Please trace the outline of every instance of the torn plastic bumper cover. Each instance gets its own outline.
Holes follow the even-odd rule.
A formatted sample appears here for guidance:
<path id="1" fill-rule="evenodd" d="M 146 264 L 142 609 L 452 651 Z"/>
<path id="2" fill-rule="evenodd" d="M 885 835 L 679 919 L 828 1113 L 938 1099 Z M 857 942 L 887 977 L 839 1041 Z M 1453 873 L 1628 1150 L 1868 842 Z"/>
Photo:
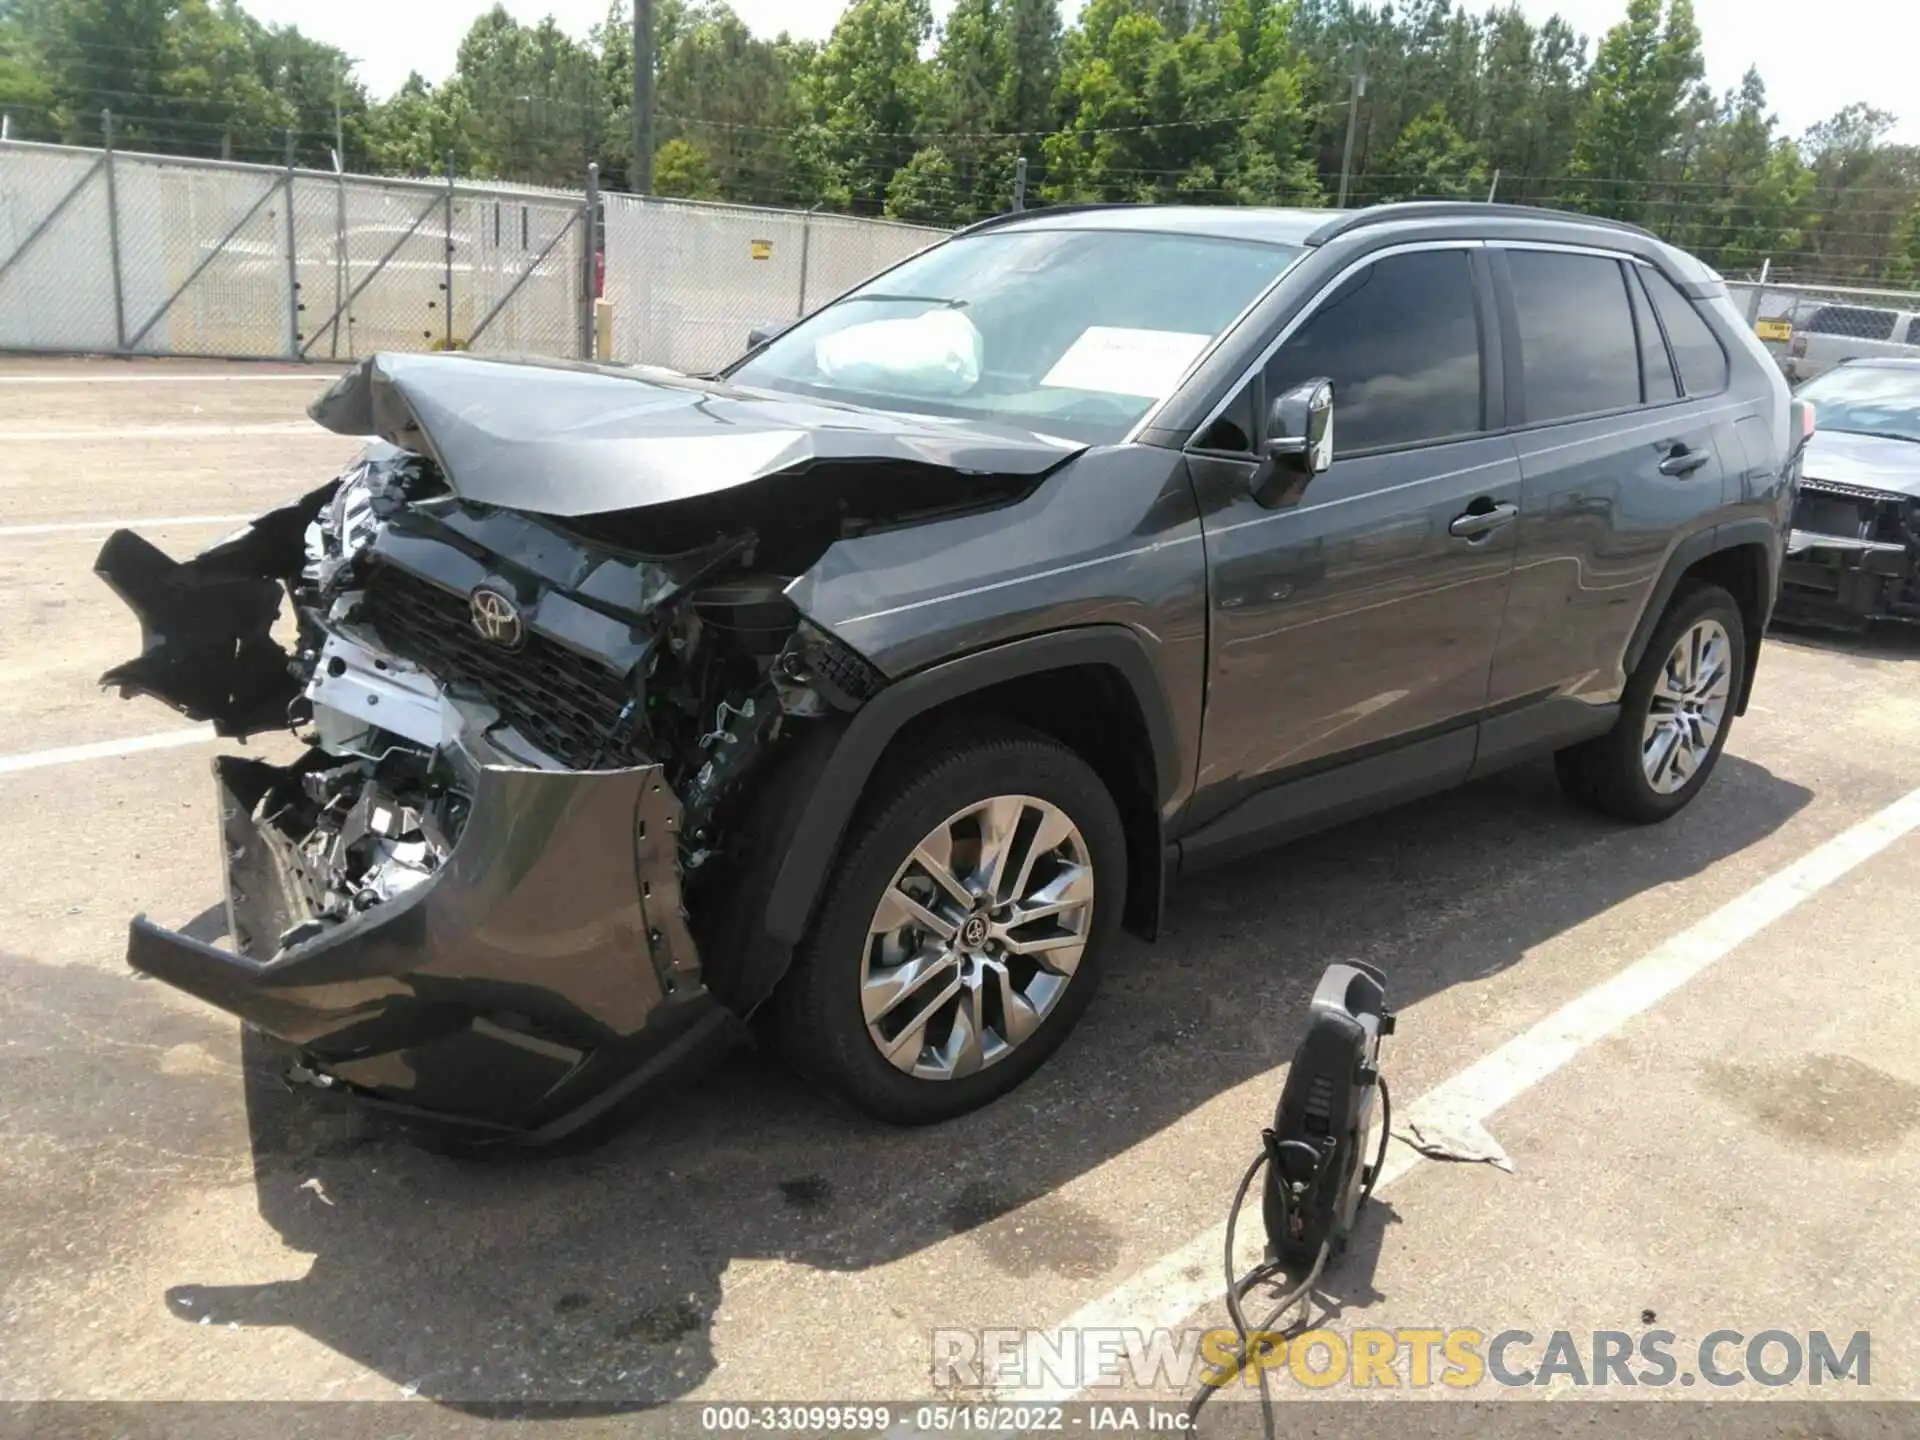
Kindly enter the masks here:
<path id="1" fill-rule="evenodd" d="M 735 1023 L 706 991 L 682 917 L 675 859 L 680 806 L 655 767 L 580 773 L 497 765 L 463 750 L 451 752 L 466 774 L 472 806 L 446 860 L 421 882 L 328 928 L 303 928 L 311 905 L 294 834 L 277 822 L 295 803 L 308 762 L 286 768 L 232 756 L 215 761 L 233 953 L 134 919 L 129 964 L 238 1016 L 293 1046 L 318 1082 L 502 1140 L 543 1142 L 586 1124 L 709 1042 L 720 1043 Z"/>

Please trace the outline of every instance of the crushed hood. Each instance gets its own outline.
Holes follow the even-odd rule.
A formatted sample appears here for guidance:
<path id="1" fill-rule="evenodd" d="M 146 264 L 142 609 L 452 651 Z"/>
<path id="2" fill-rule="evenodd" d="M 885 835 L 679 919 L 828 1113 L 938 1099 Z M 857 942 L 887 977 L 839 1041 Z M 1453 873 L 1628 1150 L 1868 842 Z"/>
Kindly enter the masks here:
<path id="1" fill-rule="evenodd" d="M 613 512 L 690 499 L 821 462 L 897 461 L 977 473 L 1039 476 L 1087 447 L 1077 442 L 983 423 L 838 406 L 797 397 L 745 391 L 668 372 L 553 361 L 486 359 L 461 355 L 380 354 L 340 378 L 308 411 L 317 424 L 343 435 L 374 436 L 433 458 L 458 496 L 475 502 L 564 517 Z"/>
<path id="2" fill-rule="evenodd" d="M 1804 478 L 1920 497 L 1920 443 L 1865 434 L 1817 429 L 1807 448 L 1803 468 Z"/>

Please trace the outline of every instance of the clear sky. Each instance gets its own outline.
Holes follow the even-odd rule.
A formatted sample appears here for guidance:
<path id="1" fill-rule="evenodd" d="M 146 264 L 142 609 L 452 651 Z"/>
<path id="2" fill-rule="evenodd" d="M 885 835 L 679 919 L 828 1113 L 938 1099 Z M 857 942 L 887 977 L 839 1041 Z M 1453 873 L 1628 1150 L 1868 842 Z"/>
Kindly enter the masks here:
<path id="1" fill-rule="evenodd" d="M 1733 87 L 1749 64 L 1758 64 L 1782 123 L 1795 134 L 1854 100 L 1864 101 L 1902 117 L 1894 138 L 1920 144 L 1920 5 L 1913 0 L 1823 0 L 1815 6 L 1796 0 L 1694 0 L 1703 35 L 1709 83 L 1718 91 Z M 389 93 L 415 68 L 436 82 L 451 71 L 459 40 L 474 17 L 490 8 L 491 0 L 243 0 L 249 10 L 268 22 L 291 23 L 359 59 L 359 75 L 377 95 Z M 770 35 L 784 29 L 800 37 L 825 38 L 846 0 L 731 0 L 733 8 L 757 32 Z M 1557 11 L 1593 41 L 1624 14 L 1626 0 L 1520 0 L 1521 8 L 1537 19 Z M 607 13 L 607 0 L 505 0 L 508 10 L 529 23 L 551 13 L 572 33 L 583 35 Z M 936 15 L 943 15 L 953 0 L 933 0 Z M 1468 0 L 1472 10 L 1490 7 L 1496 0 Z M 1078 0 L 1063 0 L 1063 11 L 1077 12 Z"/>

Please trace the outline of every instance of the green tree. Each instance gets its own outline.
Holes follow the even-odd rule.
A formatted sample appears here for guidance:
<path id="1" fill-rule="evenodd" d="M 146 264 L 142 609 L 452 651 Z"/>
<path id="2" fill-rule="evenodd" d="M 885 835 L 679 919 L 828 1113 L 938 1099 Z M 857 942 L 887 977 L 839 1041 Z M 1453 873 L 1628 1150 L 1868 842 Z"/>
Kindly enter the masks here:
<path id="1" fill-rule="evenodd" d="M 1854 104 L 1810 129 L 1800 147 L 1812 172 L 1812 207 L 1818 218 L 1807 227 L 1807 239 L 1791 267 L 1807 277 L 1843 281 L 1865 281 L 1879 278 L 1900 254 L 1902 224 L 1914 205 L 1920 202 L 1920 150 L 1885 142 L 1895 117 L 1863 104 Z"/>
<path id="2" fill-rule="evenodd" d="M 720 197 L 720 186 L 710 159 L 704 150 L 688 140 L 676 137 L 668 140 L 657 148 L 654 164 L 654 193 L 664 196 L 694 199 L 715 199 Z"/>
<path id="3" fill-rule="evenodd" d="M 1577 127 L 1571 171 L 1583 183 L 1578 192 L 1588 206 L 1621 219 L 1646 219 L 1654 209 L 1653 184 L 1668 174 L 1674 150 L 1688 129 L 1689 114 L 1705 104 L 1700 38 L 1690 0 L 1669 0 L 1663 21 L 1661 0 L 1629 0 L 1627 18 L 1609 31 L 1599 47 L 1591 73 L 1589 99 Z"/>
<path id="4" fill-rule="evenodd" d="M 805 91 L 810 118 L 795 137 L 801 173 L 822 198 L 861 213 L 880 214 L 893 173 L 911 161 L 930 84 L 919 53 L 933 32 L 929 0 L 854 0 L 836 25 L 831 38 L 807 73 Z"/>
<path id="5" fill-rule="evenodd" d="M 960 206 L 954 167 L 943 151 L 936 147 L 928 147 L 915 153 L 908 164 L 895 173 L 888 187 L 885 212 L 888 217 L 903 221 L 930 224 L 952 223 Z"/>
<path id="6" fill-rule="evenodd" d="M 481 127 L 476 123 L 471 102 L 463 86 L 455 81 L 433 88 L 415 71 L 394 95 L 371 110 L 367 120 L 366 143 L 372 168 L 383 173 L 418 176 L 439 173 L 450 155 L 457 173 L 472 174 L 482 167 L 476 153 L 476 137 Z"/>
<path id="7" fill-rule="evenodd" d="M 1456 130 L 1441 107 L 1437 105 L 1403 129 L 1392 147 L 1381 157 L 1378 177 L 1370 198 L 1381 200 L 1484 198 L 1487 190 L 1487 171 L 1480 152 Z"/>
<path id="8" fill-rule="evenodd" d="M 1795 256 L 1804 244 L 1803 226 L 1809 220 L 1813 177 L 1793 144 L 1776 134 L 1777 122 L 1767 107 L 1765 86 L 1756 70 L 1749 69 L 1739 90 L 1724 96 L 1719 113 L 1706 129 L 1686 175 L 1688 192 L 1697 198 L 1671 222 L 1670 237 L 1722 269 L 1737 272 L 1757 269 L 1765 260 Z"/>
<path id="9" fill-rule="evenodd" d="M 675 3 L 661 11 L 656 90 L 656 133 L 662 141 L 685 139 L 706 156 L 719 194 L 733 200 L 782 205 L 811 199 L 794 191 L 789 156 L 789 133 L 803 120 L 797 82 L 812 51 L 783 37 L 772 40 L 756 37 L 727 5 L 714 0 L 693 4 Z"/>

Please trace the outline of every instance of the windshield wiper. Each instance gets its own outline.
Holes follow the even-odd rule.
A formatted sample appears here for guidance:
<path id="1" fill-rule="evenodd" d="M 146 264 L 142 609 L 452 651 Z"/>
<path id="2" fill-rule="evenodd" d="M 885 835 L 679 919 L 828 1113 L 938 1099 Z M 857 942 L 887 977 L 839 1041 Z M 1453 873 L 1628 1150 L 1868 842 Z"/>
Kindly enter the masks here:
<path id="1" fill-rule="evenodd" d="M 955 309 L 966 308 L 969 302 L 963 299 L 953 299 L 929 296 L 906 294 L 883 294 L 864 294 L 849 298 L 853 300 L 880 303 L 915 303 L 932 305 Z"/>

